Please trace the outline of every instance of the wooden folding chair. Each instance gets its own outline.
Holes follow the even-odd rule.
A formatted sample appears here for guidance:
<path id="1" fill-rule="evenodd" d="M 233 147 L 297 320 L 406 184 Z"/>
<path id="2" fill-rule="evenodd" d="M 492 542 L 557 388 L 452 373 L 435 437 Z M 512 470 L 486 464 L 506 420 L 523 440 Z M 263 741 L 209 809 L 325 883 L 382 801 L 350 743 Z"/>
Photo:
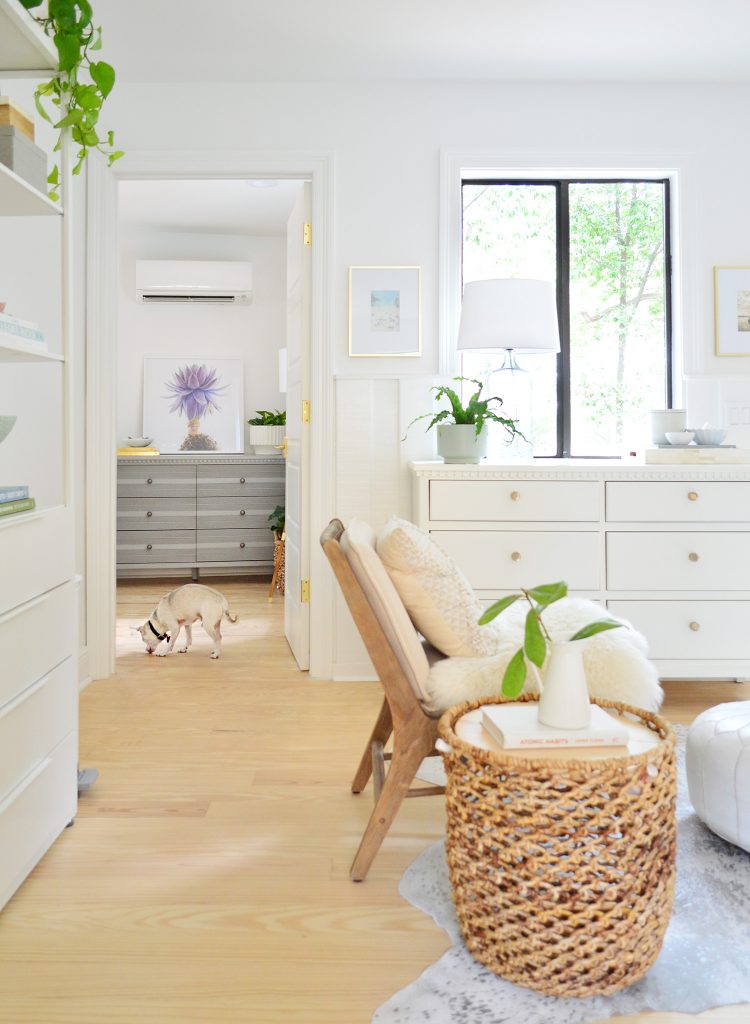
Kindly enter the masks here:
<path id="1" fill-rule="evenodd" d="M 352 793 L 360 793 L 373 775 L 375 805 L 350 870 L 352 881 L 363 881 L 405 797 L 444 794 L 444 786 L 411 787 L 412 782 L 423 759 L 434 753 L 439 714 L 432 715 L 425 711 L 407 674 L 409 663 L 418 659 L 413 647 L 401 644 L 386 620 L 388 614 L 363 588 L 341 543 L 345 531 L 342 523 L 334 518 L 321 534 L 321 544 L 332 567 L 347 604 L 383 686 L 384 700 L 351 786 Z M 383 573 L 396 601 L 400 600 L 381 563 Z M 393 735 L 392 754 L 384 753 L 384 746 Z M 426 671 L 428 658 L 420 648 Z M 389 770 L 385 772 L 385 761 L 390 761 Z"/>

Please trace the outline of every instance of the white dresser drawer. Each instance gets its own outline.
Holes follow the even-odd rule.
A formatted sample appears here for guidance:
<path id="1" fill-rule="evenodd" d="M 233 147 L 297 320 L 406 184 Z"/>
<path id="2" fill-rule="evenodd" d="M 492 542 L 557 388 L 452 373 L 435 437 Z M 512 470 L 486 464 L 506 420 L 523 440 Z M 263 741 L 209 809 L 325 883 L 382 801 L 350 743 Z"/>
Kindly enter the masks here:
<path id="1" fill-rule="evenodd" d="M 624 618 L 645 635 L 649 644 L 649 656 L 654 659 L 672 660 L 687 659 L 725 659 L 750 660 L 750 602 L 733 601 L 620 601 L 616 600 L 607 602 L 608 609 L 613 615 Z"/>
<path id="2" fill-rule="evenodd" d="M 478 521 L 557 522 L 598 521 L 600 514 L 600 485 L 596 482 L 581 481 L 479 480 L 463 481 L 435 480 L 430 482 L 429 513 L 431 521 Z"/>
<path id="3" fill-rule="evenodd" d="M 730 532 L 668 532 L 616 533 L 612 532 L 607 535 L 607 586 L 609 590 L 702 591 L 750 590 L 750 533 Z"/>
<path id="4" fill-rule="evenodd" d="M 38 765 L 63 738 L 77 729 L 77 683 L 75 659 L 70 657 L 49 674 L 43 677 L 0 710 L 0 801 L 34 768 Z"/>
<path id="5" fill-rule="evenodd" d="M 77 628 L 77 600 L 73 584 L 67 583 L 7 613 L 0 618 L 0 651 L 2 655 L 2 670 L 0 674 L 0 707 L 47 673 L 67 657 L 77 652 L 78 641 Z"/>
<path id="6" fill-rule="evenodd" d="M 590 532 L 458 531 L 431 531 L 432 537 L 456 562 L 476 590 L 508 590 L 564 580 L 571 590 L 597 590 L 600 585 L 598 569 L 598 534 Z"/>
<path id="7" fill-rule="evenodd" d="M 4 905 L 76 813 L 77 793 L 77 745 L 75 735 L 70 735 L 26 778 L 0 804 L 0 908 Z"/>
<path id="8" fill-rule="evenodd" d="M 729 522 L 750 522 L 750 482 L 714 482 L 710 481 L 690 482 L 665 481 L 661 482 L 606 482 L 606 519 L 611 522 L 678 522 L 682 523 Z"/>

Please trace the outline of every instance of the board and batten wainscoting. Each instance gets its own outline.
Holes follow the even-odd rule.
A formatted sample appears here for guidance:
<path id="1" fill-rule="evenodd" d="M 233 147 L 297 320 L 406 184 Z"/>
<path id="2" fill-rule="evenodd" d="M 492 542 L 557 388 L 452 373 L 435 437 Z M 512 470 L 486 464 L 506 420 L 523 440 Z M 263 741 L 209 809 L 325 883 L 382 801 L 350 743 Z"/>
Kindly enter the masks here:
<path id="1" fill-rule="evenodd" d="M 610 461 L 594 465 L 587 460 L 567 460 L 554 463 L 487 465 L 447 465 L 436 462 L 412 462 L 414 518 L 459 565 L 482 600 L 491 600 L 516 589 L 565 579 L 573 596 L 590 597 L 646 635 L 651 656 L 662 678 L 750 679 L 750 465 L 661 465 L 657 467 Z"/>
<path id="2" fill-rule="evenodd" d="M 285 464 L 282 457 L 239 455 L 235 456 L 126 456 L 118 459 L 117 486 L 117 577 L 166 575 L 233 574 L 269 574 L 273 571 L 274 541 L 268 517 L 277 505 L 285 504 Z"/>

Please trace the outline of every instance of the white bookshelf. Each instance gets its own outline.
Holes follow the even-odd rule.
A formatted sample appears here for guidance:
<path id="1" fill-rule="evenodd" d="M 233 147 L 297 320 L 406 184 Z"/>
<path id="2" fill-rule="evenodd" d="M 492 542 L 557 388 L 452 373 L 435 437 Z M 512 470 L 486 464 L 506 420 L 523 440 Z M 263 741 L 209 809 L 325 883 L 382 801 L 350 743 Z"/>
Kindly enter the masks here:
<path id="1" fill-rule="evenodd" d="M 18 414 L 18 423 L 0 448 L 0 485 L 30 484 L 31 494 L 52 474 L 61 482 L 37 509 L 0 518 L 0 822 L 0 908 L 6 903 L 75 815 L 77 799 L 78 607 L 74 570 L 75 539 L 72 476 L 73 435 L 71 342 L 72 246 L 71 203 L 64 209 L 0 164 L 0 237 L 4 218 L 11 218 L 4 236 L 14 242 L 0 250 L 0 272 L 9 305 L 23 294 L 23 317 L 53 325 L 52 315 L 60 317 L 61 352 L 51 352 L 26 339 L 7 337 L 0 339 L 0 360 L 5 400 L 12 399 L 12 407 L 2 411 Z M 43 78 L 57 66 L 54 47 L 17 0 L 0 0 L 0 78 Z M 64 139 L 61 153 L 62 197 L 70 197 L 69 142 Z M 39 218 L 58 218 L 48 231 Z M 49 300 L 59 290 L 60 304 Z M 59 251 L 49 239 L 58 238 Z"/>

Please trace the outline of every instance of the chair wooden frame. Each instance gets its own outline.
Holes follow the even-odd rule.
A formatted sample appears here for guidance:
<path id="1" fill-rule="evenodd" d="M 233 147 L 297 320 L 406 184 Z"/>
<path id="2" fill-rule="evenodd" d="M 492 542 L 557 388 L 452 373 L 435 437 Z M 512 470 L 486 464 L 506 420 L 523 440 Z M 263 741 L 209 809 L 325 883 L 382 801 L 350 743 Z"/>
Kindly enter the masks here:
<path id="1" fill-rule="evenodd" d="M 444 786 L 411 787 L 422 759 L 434 753 L 438 719 L 425 711 L 415 694 L 384 631 L 381 626 L 340 545 L 345 526 L 334 518 L 322 533 L 320 540 L 354 620 L 383 686 L 385 697 L 351 785 L 352 793 L 359 794 L 373 775 L 375 805 L 351 867 L 350 876 L 353 881 L 363 881 L 405 797 L 436 795 L 445 792 Z M 392 754 L 385 753 L 384 748 L 392 734 L 393 740 Z M 390 761 L 389 770 L 385 772 L 385 761 Z"/>

